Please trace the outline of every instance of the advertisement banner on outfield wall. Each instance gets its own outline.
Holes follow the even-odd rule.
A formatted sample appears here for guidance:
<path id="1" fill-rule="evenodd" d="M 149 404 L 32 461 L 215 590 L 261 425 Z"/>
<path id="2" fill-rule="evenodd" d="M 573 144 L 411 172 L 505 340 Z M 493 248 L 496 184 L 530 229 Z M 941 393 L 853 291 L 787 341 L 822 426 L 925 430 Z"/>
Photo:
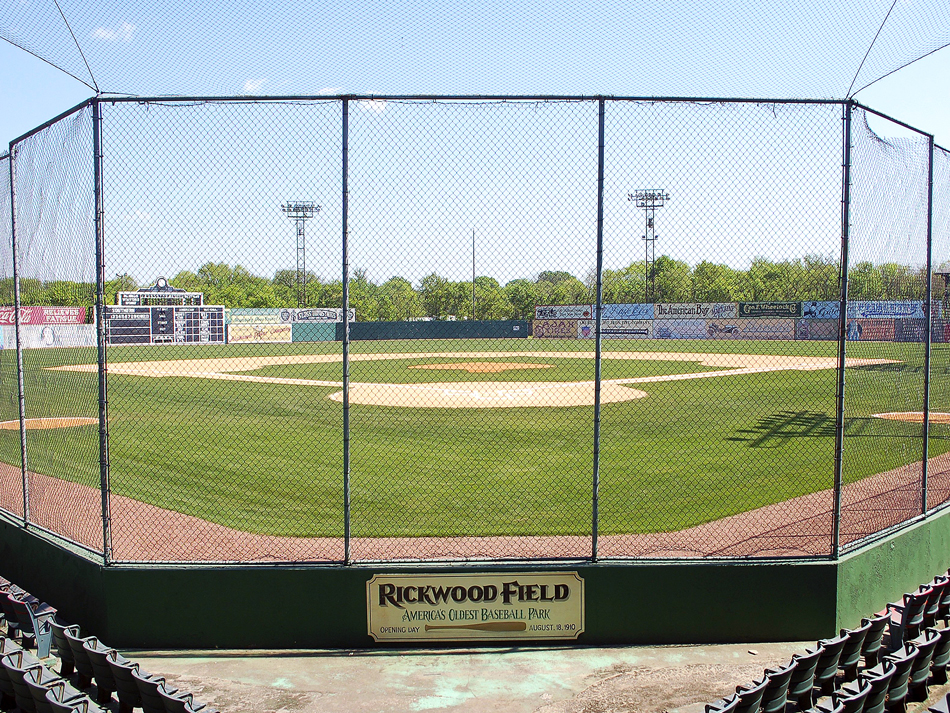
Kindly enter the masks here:
<path id="1" fill-rule="evenodd" d="M 823 319 L 838 320 L 840 313 L 840 303 L 837 301 L 807 301 L 802 303 L 802 318 L 810 320 L 819 320 Z"/>
<path id="2" fill-rule="evenodd" d="M 535 320 L 576 320 L 593 318 L 593 310 L 590 304 L 583 305 L 562 305 L 536 306 L 535 315 Z"/>
<path id="3" fill-rule="evenodd" d="M 822 340 L 837 341 L 839 334 L 839 321 L 836 319 L 827 319 L 801 318 L 796 321 L 796 331 L 795 338 L 799 340 Z"/>
<path id="4" fill-rule="evenodd" d="M 535 320 L 533 323 L 533 334 L 534 338 L 555 338 L 576 339 L 578 320 Z"/>
<path id="5" fill-rule="evenodd" d="M 931 339 L 933 343 L 950 343 L 950 322 L 943 319 L 934 319 L 931 328 Z"/>
<path id="6" fill-rule="evenodd" d="M 743 302 L 738 304 L 738 316 L 745 318 L 762 318 L 766 319 L 785 318 L 797 318 L 801 316 L 801 302 Z"/>
<path id="7" fill-rule="evenodd" d="M 602 320 L 648 320 L 654 317 L 654 304 L 606 304 L 602 306 Z M 592 315 L 593 319 L 597 315 Z"/>
<path id="8" fill-rule="evenodd" d="M 926 318 L 923 301 L 855 301 L 848 304 L 848 318 L 917 318 L 922 319 Z M 933 304 L 939 311 L 939 303 Z"/>
<path id="9" fill-rule="evenodd" d="M 927 323 L 926 319 L 895 319 L 895 334 L 894 341 L 899 342 L 909 342 L 922 343 L 926 341 L 926 327 Z"/>
<path id="10" fill-rule="evenodd" d="M 708 338 L 707 324 L 706 320 L 654 320 L 653 325 L 653 337 L 661 339 L 704 339 Z"/>
<path id="11" fill-rule="evenodd" d="M 611 320 L 603 319 L 601 325 L 601 335 L 603 339 L 647 339 L 652 338 L 653 320 Z M 595 339 L 596 322 L 592 320 L 578 321 L 576 335 L 578 339 Z"/>
<path id="12" fill-rule="evenodd" d="M 533 572 L 376 574 L 366 584 L 367 632 L 376 642 L 575 640 L 585 629 L 585 581 L 575 572 Z"/>
<path id="13" fill-rule="evenodd" d="M 62 324 L 28 325 L 21 324 L 20 332 L 22 346 L 26 349 L 57 347 L 97 347 L 97 333 L 95 325 L 77 324 Z M 12 333 L 13 339 L 15 339 L 15 327 Z"/>
<path id="14" fill-rule="evenodd" d="M 720 318 L 728 319 L 737 317 L 738 311 L 738 303 L 659 303 L 654 305 L 654 319 L 697 319 Z"/>
<path id="15" fill-rule="evenodd" d="M 739 338 L 745 340 L 793 340 L 795 336 L 796 321 L 792 319 L 751 319 L 736 319 L 740 332 Z"/>
<path id="16" fill-rule="evenodd" d="M 292 343 L 292 324 L 230 324 L 228 328 L 228 343 Z"/>
<path id="17" fill-rule="evenodd" d="M 86 307 L 40 306 L 20 307 L 20 324 L 86 324 Z M 0 307 L 0 325 L 15 325 L 15 308 L 10 306 Z"/>
<path id="18" fill-rule="evenodd" d="M 284 308 L 280 310 L 280 323 L 320 323 L 343 322 L 343 308 L 337 308 L 317 307 L 315 308 Z M 349 322 L 356 322 L 356 312 L 354 307 L 349 310 Z"/>
<path id="19" fill-rule="evenodd" d="M 248 325 L 281 324 L 281 308 L 234 308 L 225 310 L 225 320 L 226 324 L 244 324 Z"/>
<path id="20" fill-rule="evenodd" d="M 848 341 L 895 341 L 895 319 L 848 319 L 846 327 L 846 337 Z"/>

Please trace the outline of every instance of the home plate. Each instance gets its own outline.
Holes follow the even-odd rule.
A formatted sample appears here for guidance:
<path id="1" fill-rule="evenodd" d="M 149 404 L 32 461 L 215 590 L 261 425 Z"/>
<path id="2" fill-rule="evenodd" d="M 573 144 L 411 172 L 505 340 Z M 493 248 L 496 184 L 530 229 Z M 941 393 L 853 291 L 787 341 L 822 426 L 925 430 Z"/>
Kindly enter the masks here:
<path id="1" fill-rule="evenodd" d="M 594 382 L 456 382 L 421 384 L 351 384 L 349 392 L 349 404 L 429 408 L 567 407 L 593 405 L 595 401 Z M 601 389 L 601 403 L 608 403 L 629 401 L 645 397 L 645 392 L 618 384 L 604 383 Z M 330 399 L 341 402 L 344 394 L 340 391 L 329 395 Z"/>

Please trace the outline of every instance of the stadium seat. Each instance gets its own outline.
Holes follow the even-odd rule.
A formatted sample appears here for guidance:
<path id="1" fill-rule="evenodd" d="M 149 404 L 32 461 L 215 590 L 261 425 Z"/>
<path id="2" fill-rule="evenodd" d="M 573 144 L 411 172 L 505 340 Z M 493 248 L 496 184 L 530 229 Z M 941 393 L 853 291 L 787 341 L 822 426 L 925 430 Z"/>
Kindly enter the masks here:
<path id="1" fill-rule="evenodd" d="M 158 691 L 164 703 L 166 713 L 219 713 L 215 709 L 211 709 L 205 704 L 200 703 L 194 700 L 193 694 L 189 693 L 175 692 L 171 692 L 160 686 Z M 739 708 L 735 708 L 736 713 L 744 709 Z M 752 709 L 752 713 L 758 709 Z"/>
<path id="2" fill-rule="evenodd" d="M 53 646 L 60 661 L 60 675 L 67 677 L 73 673 L 74 669 L 74 660 L 72 650 L 65 635 L 66 629 L 70 629 L 75 637 L 79 637 L 79 625 L 71 625 L 64 622 L 57 616 L 50 621 Z"/>
<path id="3" fill-rule="evenodd" d="M 885 660 L 876 666 L 860 673 L 858 681 L 845 684 L 841 687 L 842 694 L 853 695 L 860 691 L 862 683 L 867 683 L 870 687 L 864 704 L 864 713 L 884 713 L 886 704 L 887 695 L 891 681 L 896 671 L 896 667 L 889 661 Z"/>
<path id="4" fill-rule="evenodd" d="M 79 698 L 73 699 L 63 702 L 51 700 L 50 704 L 54 713 L 108 713 L 107 710 L 99 706 L 86 695 L 83 695 Z"/>
<path id="5" fill-rule="evenodd" d="M 112 670 L 107 661 L 107 655 L 115 649 L 103 645 L 96 637 L 92 636 L 84 640 L 83 646 L 91 664 L 96 685 L 98 690 L 97 703 L 106 705 L 111 699 L 112 693 L 116 691 L 116 685 Z"/>
<path id="6" fill-rule="evenodd" d="M 821 651 L 821 646 L 815 651 L 808 651 L 804 654 L 793 654 L 792 661 L 796 662 L 796 667 L 792 674 L 788 690 L 788 699 L 794 701 L 800 710 L 811 709 L 814 705 L 813 693 L 816 668 Z"/>
<path id="7" fill-rule="evenodd" d="M 940 634 L 933 628 L 923 630 L 925 631 L 911 642 L 919 650 L 912 666 L 908 682 L 909 700 L 916 701 L 926 700 L 932 659 L 935 648 L 940 641 Z"/>
<path id="8" fill-rule="evenodd" d="M 24 600 L 12 595 L 7 595 L 18 621 L 24 647 L 28 647 L 27 638 L 33 639 L 34 644 L 29 647 L 36 649 L 38 658 L 43 659 L 49 657 L 52 640 L 51 622 L 57 611 L 48 605 L 37 600 Z"/>
<path id="9" fill-rule="evenodd" d="M 5 668 L 0 664 L 0 707 L 4 710 L 9 710 L 15 706 L 13 687 Z M 19 651 L 23 648 L 11 638 L 0 637 L 0 660 L 4 656 L 15 651 Z"/>
<path id="10" fill-rule="evenodd" d="M 178 692 L 178 688 L 168 687 L 164 678 L 159 676 L 151 676 L 137 669 L 133 669 L 130 674 L 138 686 L 143 713 L 166 713 L 164 699 L 158 691 L 163 690 L 167 693 L 174 694 Z"/>
<path id="11" fill-rule="evenodd" d="M 888 623 L 890 637 L 888 647 L 890 651 L 897 651 L 908 640 L 919 635 L 923 622 L 924 609 L 932 592 L 932 588 L 928 587 L 913 593 L 905 593 L 902 602 L 888 603 L 885 612 L 891 616 Z"/>
<path id="12" fill-rule="evenodd" d="M 67 628 L 63 632 L 72 652 L 75 669 L 77 673 L 77 685 L 80 689 L 85 690 L 91 686 L 94 673 L 91 661 L 88 654 L 83 647 L 86 640 L 94 637 L 82 637 L 77 633 Z"/>
<path id="13" fill-rule="evenodd" d="M 31 669 L 42 667 L 42 663 L 34 656 L 25 650 L 21 650 L 5 655 L 0 661 L 6 672 L 12 685 L 16 704 L 19 709 L 28 713 L 33 713 L 35 706 L 33 697 L 24 680 L 24 674 Z"/>
<path id="14" fill-rule="evenodd" d="M 765 670 L 766 686 L 762 696 L 760 713 L 784 713 L 786 707 L 788 690 L 791 677 L 797 665 L 794 659 L 784 668 Z"/>
<path id="15" fill-rule="evenodd" d="M 45 695 L 46 699 L 47 709 L 51 713 L 58 713 L 62 710 L 73 710 L 73 707 L 66 707 L 72 702 L 85 697 L 81 692 L 71 686 L 65 681 L 54 683 L 47 689 Z"/>
<path id="16" fill-rule="evenodd" d="M 113 650 L 106 657 L 107 663 L 111 669 L 116 688 L 120 713 L 131 713 L 133 708 L 142 707 L 142 699 L 136 679 L 132 675 L 133 670 L 139 671 L 140 677 L 149 677 L 149 675 L 139 670 L 139 664 L 132 662 L 124 657 L 117 651 Z"/>
<path id="17" fill-rule="evenodd" d="M 945 626 L 950 624 L 950 583 L 948 583 L 947 587 L 944 589 L 938 609 L 937 617 L 943 619 Z M 950 569 L 947 574 L 941 576 L 945 576 L 950 580 Z"/>
<path id="18" fill-rule="evenodd" d="M 46 693 L 53 684 L 64 682 L 64 680 L 49 669 L 44 666 L 40 666 L 26 671 L 23 676 L 26 686 L 33 698 L 35 709 L 38 713 L 52 713 L 51 709 L 46 699 Z"/>
<path id="19" fill-rule="evenodd" d="M 947 682 L 947 667 L 950 662 L 950 628 L 932 629 L 941 638 L 934 650 L 931 665 L 932 677 L 935 684 L 941 685 Z"/>
<path id="20" fill-rule="evenodd" d="M 735 712 L 739 702 L 738 696 L 734 694 L 732 696 L 718 701 L 714 703 L 705 705 L 705 713 L 733 713 Z"/>
<path id="21" fill-rule="evenodd" d="M 734 709 L 735 713 L 758 713 L 768 682 L 767 676 L 761 681 L 754 681 L 748 686 L 737 686 L 736 693 L 738 700 L 737 705 Z"/>
<path id="22" fill-rule="evenodd" d="M 941 604 L 947 588 L 950 583 L 950 577 L 938 575 L 930 584 L 919 587 L 921 591 L 927 588 L 931 588 L 931 592 L 924 610 L 923 627 L 934 627 L 939 614 Z"/>
<path id="23" fill-rule="evenodd" d="M 821 640 L 818 643 L 820 654 L 816 665 L 814 687 L 818 689 L 822 695 L 829 695 L 834 688 L 841 652 L 848 640 L 847 635 L 840 635 L 834 638 Z"/>
<path id="24" fill-rule="evenodd" d="M 862 625 L 854 629 L 841 629 L 840 635 L 848 637 L 840 653 L 838 667 L 844 672 L 843 681 L 851 681 L 856 680 L 863 647 L 867 634 L 871 627 L 871 623 L 864 619 Z"/>
<path id="25" fill-rule="evenodd" d="M 908 696 L 908 687 L 910 673 L 917 655 L 917 648 L 912 643 L 907 643 L 893 653 L 887 655 L 885 659 L 893 664 L 896 669 L 890 682 L 887 694 L 887 708 L 890 713 L 905 713 Z"/>
<path id="26" fill-rule="evenodd" d="M 32 596 L 22 590 L 11 588 L 7 591 L 0 593 L 0 608 L 2 608 L 4 617 L 7 627 L 7 638 L 14 638 L 20 635 L 18 618 L 16 612 L 13 607 L 12 598 L 18 597 L 29 601 Z"/>
<path id="27" fill-rule="evenodd" d="M 839 711 L 842 713 L 863 713 L 868 696 L 871 690 L 871 685 L 866 681 L 859 681 L 854 684 L 854 690 L 849 692 L 842 689 L 832 693 L 830 704 L 818 704 L 817 709 L 823 713 L 831 713 L 831 711 Z"/>
<path id="28" fill-rule="evenodd" d="M 861 652 L 864 658 L 865 668 L 872 668 L 877 665 L 883 641 L 883 635 L 890 618 L 886 612 L 882 614 L 868 619 L 862 619 L 861 623 L 862 627 L 867 624 L 871 625 L 869 626 Z"/>

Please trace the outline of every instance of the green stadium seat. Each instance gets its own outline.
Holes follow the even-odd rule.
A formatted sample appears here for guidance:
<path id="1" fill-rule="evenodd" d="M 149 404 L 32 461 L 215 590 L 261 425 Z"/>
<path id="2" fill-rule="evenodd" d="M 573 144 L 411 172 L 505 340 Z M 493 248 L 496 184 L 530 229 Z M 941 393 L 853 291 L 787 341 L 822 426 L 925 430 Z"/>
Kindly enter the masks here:
<path id="1" fill-rule="evenodd" d="M 766 680 L 766 685 L 761 702 L 760 713 L 784 713 L 787 702 L 789 684 L 797 664 L 793 659 L 787 666 L 777 669 L 769 669 L 765 670 Z"/>
<path id="2" fill-rule="evenodd" d="M 0 708 L 7 710 L 15 706 L 13 687 L 5 668 L 0 664 Z M 4 656 L 15 651 L 23 650 L 21 646 L 11 638 L 0 637 L 0 660 Z"/>
<path id="3" fill-rule="evenodd" d="M 138 669 L 132 669 L 131 674 L 138 687 L 142 706 L 144 713 L 166 713 L 164 699 L 159 691 L 163 690 L 171 695 L 178 692 L 178 688 L 168 687 L 164 678 L 159 676 L 151 676 Z"/>
<path id="4" fill-rule="evenodd" d="M 84 690 L 90 687 L 92 683 L 94 673 L 91 661 L 88 654 L 83 647 L 85 642 L 93 637 L 83 637 L 77 632 L 71 629 L 67 628 L 63 632 L 73 654 L 73 660 L 77 677 L 77 687 Z"/>
<path id="5" fill-rule="evenodd" d="M 735 713 L 739 700 L 738 696 L 734 694 L 732 696 L 720 700 L 714 703 L 705 705 L 705 713 Z"/>
<path id="6" fill-rule="evenodd" d="M 117 651 L 112 650 L 106 657 L 107 663 L 111 669 L 116 688 L 120 713 L 131 713 L 133 708 L 142 707 L 142 699 L 136 679 L 132 675 L 132 671 L 139 671 L 141 677 L 149 676 L 139 670 L 139 664 L 132 662 L 124 657 Z"/>
<path id="7" fill-rule="evenodd" d="M 923 630 L 925 631 L 911 642 L 917 649 L 917 655 L 912 666 L 908 682 L 909 694 L 909 700 L 916 701 L 923 701 L 927 698 L 932 658 L 936 646 L 940 641 L 940 634 L 933 628 Z"/>
<path id="8" fill-rule="evenodd" d="M 906 713 L 906 706 L 908 698 L 910 674 L 918 652 L 917 648 L 912 643 L 908 643 L 884 658 L 895 666 L 895 671 L 890 683 L 887 694 L 887 708 L 890 713 Z"/>
<path id="9" fill-rule="evenodd" d="M 100 707 L 86 695 L 83 695 L 79 698 L 61 702 L 50 699 L 50 704 L 54 713 L 108 713 L 107 709 Z"/>
<path id="10" fill-rule="evenodd" d="M 800 710 L 811 709 L 814 705 L 814 696 L 813 696 L 815 673 L 821 651 L 821 647 L 814 651 L 806 650 L 806 654 L 794 654 L 791 659 L 796 663 L 796 667 L 791 677 L 788 690 L 788 699 L 794 701 Z"/>
<path id="11" fill-rule="evenodd" d="M 830 704 L 818 704 L 817 709 L 823 713 L 830 713 L 834 710 L 843 713 L 862 713 L 865 708 L 866 701 L 871 690 L 871 685 L 866 681 L 857 681 L 854 686 L 854 690 L 849 692 L 842 689 L 832 693 Z"/>
<path id="12" fill-rule="evenodd" d="M 107 704 L 111 699 L 112 693 L 116 691 L 116 685 L 112 670 L 107 661 L 107 655 L 115 650 L 103 644 L 95 637 L 91 636 L 84 640 L 83 648 L 88 656 L 93 670 L 93 674 L 98 691 L 97 702 L 102 705 Z"/>
<path id="13" fill-rule="evenodd" d="M 889 626 L 889 642 L 888 647 L 890 651 L 897 651 L 905 642 L 919 635 L 923 625 L 924 610 L 932 592 L 932 588 L 928 587 L 917 592 L 904 594 L 902 602 L 896 602 L 888 603 L 885 612 L 890 615 Z"/>
<path id="14" fill-rule="evenodd" d="M 4 667 L 13 687 L 15 701 L 18 708 L 26 713 L 35 713 L 35 703 L 32 695 L 24 680 L 24 674 L 31 669 L 43 667 L 41 662 L 34 656 L 25 650 L 19 650 L 6 655 L 0 659 L 0 664 Z"/>
<path id="15" fill-rule="evenodd" d="M 23 646 L 37 649 L 37 658 L 44 659 L 49 657 L 52 640 L 51 621 L 56 613 L 55 609 L 46 604 L 34 599 L 23 600 L 11 594 L 7 595 L 17 619 L 21 633 Z M 32 644 L 27 644 L 27 638 L 32 640 Z"/>
<path id="16" fill-rule="evenodd" d="M 38 713 L 52 713 L 51 708 L 46 699 L 46 693 L 53 684 L 65 682 L 62 678 L 58 676 L 52 671 L 44 666 L 33 668 L 24 673 L 24 681 L 33 698 L 35 709 Z"/>
<path id="17" fill-rule="evenodd" d="M 68 706 L 71 702 L 80 700 L 85 697 L 81 692 L 74 688 L 64 681 L 60 681 L 51 685 L 46 691 L 45 695 L 46 699 L 47 709 L 51 713 L 58 713 L 63 710 L 63 706 Z M 73 710 L 71 706 L 66 710 Z"/>
<path id="18" fill-rule="evenodd" d="M 861 672 L 858 681 L 845 684 L 841 688 L 842 694 L 853 695 L 861 691 L 861 683 L 867 683 L 870 687 L 864 704 L 864 713 L 884 713 L 891 680 L 896 672 L 896 667 L 889 661 L 885 660 L 874 667 Z"/>
<path id="19" fill-rule="evenodd" d="M 820 654 L 816 665 L 814 686 L 819 690 L 822 695 L 828 695 L 834 690 L 841 652 L 848 640 L 847 634 L 832 638 L 819 641 Z"/>
<path id="20" fill-rule="evenodd" d="M 170 692 L 163 687 L 159 687 L 158 691 L 164 703 L 166 713 L 219 713 L 214 709 L 210 708 L 205 704 L 200 703 L 194 700 L 193 694 L 189 693 L 175 692 Z M 742 709 L 737 708 L 736 713 Z"/>
<path id="21" fill-rule="evenodd" d="M 70 629 L 74 636 L 78 637 L 80 629 L 78 625 L 72 625 L 64 622 L 57 616 L 51 620 L 52 641 L 56 654 L 60 661 L 60 675 L 67 677 L 73 673 L 74 669 L 74 660 L 72 650 L 65 635 L 65 630 Z"/>
<path id="22" fill-rule="evenodd" d="M 947 667 L 950 662 L 950 628 L 932 629 L 941 638 L 934 650 L 931 665 L 932 678 L 934 683 L 940 685 L 947 683 Z"/>
<path id="23" fill-rule="evenodd" d="M 864 643 L 872 624 L 867 620 L 863 620 L 862 626 L 852 629 L 841 629 L 840 634 L 848 638 L 841 651 L 837 667 L 844 672 L 844 681 L 851 681 L 856 680 Z"/>
<path id="24" fill-rule="evenodd" d="M 862 627 L 870 623 L 861 651 L 865 664 L 865 668 L 872 668 L 877 665 L 880 653 L 883 643 L 883 635 L 890 619 L 887 613 L 882 614 L 868 619 L 862 619 L 861 623 Z"/>
<path id="25" fill-rule="evenodd" d="M 939 614 L 940 606 L 947 589 L 950 584 L 950 578 L 941 575 L 937 575 L 932 582 L 927 585 L 923 585 L 919 588 L 922 591 L 927 588 L 931 588 L 931 593 L 925 606 L 923 620 L 923 627 L 934 627 Z"/>
<path id="26" fill-rule="evenodd" d="M 736 694 L 738 698 L 738 703 L 734 710 L 737 713 L 758 713 L 768 682 L 767 675 L 762 681 L 758 682 L 754 681 L 748 686 L 740 686 L 736 688 Z"/>

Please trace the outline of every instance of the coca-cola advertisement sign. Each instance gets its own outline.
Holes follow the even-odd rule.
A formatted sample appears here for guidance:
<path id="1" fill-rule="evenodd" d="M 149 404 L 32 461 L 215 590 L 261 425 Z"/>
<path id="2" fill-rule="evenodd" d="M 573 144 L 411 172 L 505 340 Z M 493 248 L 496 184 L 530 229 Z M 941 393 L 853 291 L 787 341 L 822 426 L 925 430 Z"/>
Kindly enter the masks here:
<path id="1" fill-rule="evenodd" d="M 86 307 L 40 306 L 20 307 L 20 324 L 84 324 L 86 320 Z M 15 308 L 8 306 L 0 307 L 0 325 L 15 325 Z"/>

